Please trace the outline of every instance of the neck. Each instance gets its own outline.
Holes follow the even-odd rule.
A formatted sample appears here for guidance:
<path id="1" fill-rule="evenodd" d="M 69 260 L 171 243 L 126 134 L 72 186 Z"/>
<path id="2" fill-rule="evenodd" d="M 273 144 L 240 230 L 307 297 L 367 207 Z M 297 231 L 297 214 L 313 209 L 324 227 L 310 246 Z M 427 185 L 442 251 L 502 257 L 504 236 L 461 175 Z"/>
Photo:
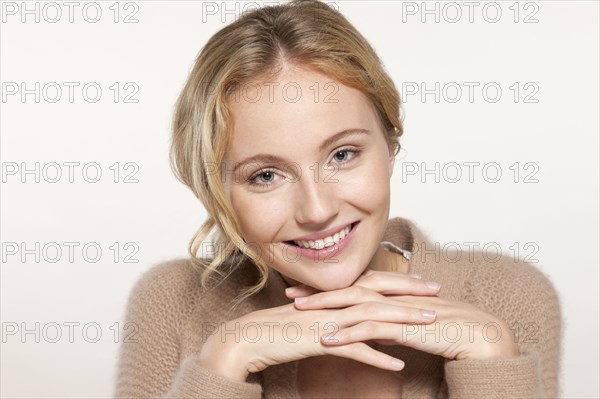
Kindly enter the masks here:
<path id="1" fill-rule="evenodd" d="M 407 274 L 409 271 L 409 262 L 403 255 L 386 250 L 383 246 L 380 245 L 368 266 L 367 269 L 378 271 L 389 271 Z"/>

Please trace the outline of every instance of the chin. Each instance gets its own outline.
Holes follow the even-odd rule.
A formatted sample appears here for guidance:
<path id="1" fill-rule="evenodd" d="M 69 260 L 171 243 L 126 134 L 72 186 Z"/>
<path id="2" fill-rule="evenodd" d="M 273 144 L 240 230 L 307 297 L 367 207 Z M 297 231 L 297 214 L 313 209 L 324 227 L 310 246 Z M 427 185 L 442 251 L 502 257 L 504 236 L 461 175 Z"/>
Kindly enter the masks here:
<path id="1" fill-rule="evenodd" d="M 359 277 L 360 273 L 336 273 L 332 276 L 322 276 L 319 280 L 312 283 L 313 284 L 307 283 L 307 284 L 321 291 L 331 291 L 346 288 L 351 286 L 356 280 Z"/>
<path id="2" fill-rule="evenodd" d="M 346 288 L 351 286 L 353 281 L 348 284 L 345 284 L 338 281 L 330 283 L 320 284 L 319 287 L 313 287 L 318 289 L 321 291 L 332 291 L 341 289 Z"/>

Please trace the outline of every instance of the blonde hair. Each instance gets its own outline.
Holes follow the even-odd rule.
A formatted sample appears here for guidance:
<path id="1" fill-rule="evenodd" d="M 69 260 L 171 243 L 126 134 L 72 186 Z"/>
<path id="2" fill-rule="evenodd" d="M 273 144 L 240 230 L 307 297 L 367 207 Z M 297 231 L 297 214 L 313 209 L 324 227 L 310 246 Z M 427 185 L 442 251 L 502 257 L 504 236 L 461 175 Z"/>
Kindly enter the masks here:
<path id="1" fill-rule="evenodd" d="M 328 5 L 316 0 L 294 0 L 288 3 L 257 9 L 244 15 L 212 36 L 199 54 L 176 104 L 172 128 L 171 166 L 178 179 L 190 188 L 203 204 L 209 215 L 190 242 L 189 250 L 193 264 L 200 268 L 202 285 L 206 288 L 215 274 L 221 277 L 220 282 L 249 258 L 260 272 L 259 282 L 241 292 L 236 304 L 261 290 L 267 283 L 269 268 L 255 251 L 246 244 L 240 234 L 239 223 L 224 190 L 220 169 L 231 136 L 230 113 L 227 101 L 236 88 L 259 77 L 276 75 L 278 68 L 286 62 L 312 68 L 345 85 L 361 91 L 375 106 L 389 146 L 397 153 L 400 148 L 399 139 L 403 132 L 400 114 L 400 96 L 393 82 L 386 72 L 377 54 L 362 35 L 337 11 Z M 213 245 L 215 256 L 211 259 L 198 258 L 198 251 L 216 226 L 217 232 Z"/>

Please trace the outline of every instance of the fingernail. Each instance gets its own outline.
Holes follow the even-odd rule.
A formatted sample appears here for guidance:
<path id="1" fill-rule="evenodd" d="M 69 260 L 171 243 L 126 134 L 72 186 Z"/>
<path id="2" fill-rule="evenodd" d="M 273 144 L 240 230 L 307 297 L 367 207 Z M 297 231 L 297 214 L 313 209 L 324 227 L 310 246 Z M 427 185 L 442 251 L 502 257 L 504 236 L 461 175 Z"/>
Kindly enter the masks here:
<path id="1" fill-rule="evenodd" d="M 422 279 L 422 276 L 417 274 L 410 274 L 409 277 L 416 279 Z"/>
<path id="2" fill-rule="evenodd" d="M 298 291 L 297 287 L 289 287 L 285 289 L 286 294 L 291 294 Z"/>
<path id="3" fill-rule="evenodd" d="M 397 369 L 399 370 L 403 369 L 405 364 L 404 363 L 403 361 L 397 359 L 393 359 L 391 362 L 392 366 Z"/>
<path id="4" fill-rule="evenodd" d="M 302 304 L 307 302 L 308 300 L 308 298 L 306 297 L 299 297 L 295 298 L 295 304 Z"/>
<path id="5" fill-rule="evenodd" d="M 421 310 L 421 314 L 422 318 L 429 321 L 434 320 L 436 316 L 436 312 L 431 310 Z"/>
<path id="6" fill-rule="evenodd" d="M 441 286 L 442 285 L 436 282 L 428 281 L 425 284 L 427 287 L 433 290 L 437 290 L 440 289 Z"/>

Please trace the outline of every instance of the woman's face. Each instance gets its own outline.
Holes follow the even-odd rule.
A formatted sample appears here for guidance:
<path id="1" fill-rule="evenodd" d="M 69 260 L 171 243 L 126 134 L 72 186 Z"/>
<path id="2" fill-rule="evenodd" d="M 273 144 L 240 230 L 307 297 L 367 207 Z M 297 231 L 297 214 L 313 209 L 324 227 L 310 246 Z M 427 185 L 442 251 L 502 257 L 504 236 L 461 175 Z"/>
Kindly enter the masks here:
<path id="1" fill-rule="evenodd" d="M 380 246 L 388 218 L 390 194 L 389 183 L 394 163 L 393 153 L 387 144 L 374 107 L 361 92 L 336 82 L 317 72 L 287 65 L 273 80 L 244 86 L 229 102 L 233 120 L 233 136 L 222 166 L 222 179 L 240 224 L 242 238 L 272 267 L 281 273 L 290 285 L 301 283 L 326 291 L 350 286 L 366 268 Z"/>

